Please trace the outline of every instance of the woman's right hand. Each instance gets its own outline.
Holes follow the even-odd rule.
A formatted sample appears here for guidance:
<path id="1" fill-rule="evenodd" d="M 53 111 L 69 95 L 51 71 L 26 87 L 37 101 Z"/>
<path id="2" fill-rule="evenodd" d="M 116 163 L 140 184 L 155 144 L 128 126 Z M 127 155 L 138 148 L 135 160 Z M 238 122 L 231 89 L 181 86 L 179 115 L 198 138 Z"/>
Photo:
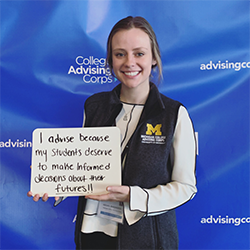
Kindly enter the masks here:
<path id="1" fill-rule="evenodd" d="M 39 194 L 35 194 L 33 198 L 34 201 L 37 202 L 39 201 L 40 197 L 40 195 Z M 42 199 L 45 203 L 48 199 L 49 198 L 47 193 L 45 193 L 42 198 Z M 28 197 L 32 197 L 33 195 L 31 191 L 30 190 L 27 194 Z M 32 165 L 31 164 L 30 169 L 32 169 Z"/>
<path id="2" fill-rule="evenodd" d="M 35 194 L 33 198 L 34 201 L 37 202 L 41 199 L 39 198 L 41 198 L 39 194 Z M 47 193 L 46 193 L 42 196 L 42 199 L 45 203 L 48 199 L 49 198 Z M 31 191 L 30 190 L 27 194 L 28 197 L 32 197 L 33 195 Z M 55 197 L 56 202 L 59 198 L 60 197 Z M 32 165 L 29 167 L 32 168 Z"/>
<path id="3" fill-rule="evenodd" d="M 41 197 L 40 196 L 39 194 L 35 194 L 33 198 L 34 201 L 37 202 L 42 198 L 42 201 L 46 202 L 48 199 L 49 198 L 47 193 L 46 193 Z M 32 197 L 33 195 L 31 191 L 30 190 L 27 194 L 28 197 Z M 56 202 L 59 198 L 60 197 L 55 197 Z"/>
<path id="4" fill-rule="evenodd" d="M 36 203 L 37 202 L 41 199 L 39 198 L 43 198 L 42 199 L 45 203 L 48 199 L 49 198 L 47 193 L 46 193 L 41 197 L 40 196 L 39 194 L 35 194 L 34 197 L 33 195 L 31 191 L 30 190 L 27 194 L 28 197 L 31 197 L 33 196 L 33 199 Z M 55 199 L 57 198 L 56 196 Z"/>

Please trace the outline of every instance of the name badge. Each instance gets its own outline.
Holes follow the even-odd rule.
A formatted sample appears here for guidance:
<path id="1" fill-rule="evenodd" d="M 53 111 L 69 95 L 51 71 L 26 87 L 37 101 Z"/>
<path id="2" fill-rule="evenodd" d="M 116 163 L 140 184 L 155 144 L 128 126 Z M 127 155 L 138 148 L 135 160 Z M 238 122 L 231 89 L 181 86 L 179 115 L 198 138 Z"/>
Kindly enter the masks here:
<path id="1" fill-rule="evenodd" d="M 122 224 L 123 222 L 124 215 L 123 214 L 123 203 L 121 202 L 100 201 L 99 201 L 98 211 L 97 212 L 97 216 L 103 218 L 115 221 Z"/>

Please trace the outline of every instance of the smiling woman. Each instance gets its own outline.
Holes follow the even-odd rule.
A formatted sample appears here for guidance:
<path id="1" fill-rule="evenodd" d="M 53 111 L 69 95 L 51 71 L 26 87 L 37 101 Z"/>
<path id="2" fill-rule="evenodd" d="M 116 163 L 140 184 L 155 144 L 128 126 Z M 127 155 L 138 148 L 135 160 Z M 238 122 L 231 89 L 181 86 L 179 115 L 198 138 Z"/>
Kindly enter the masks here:
<path id="1" fill-rule="evenodd" d="M 107 65 L 114 76 L 119 80 L 120 84 L 111 91 L 96 94 L 87 99 L 85 103 L 85 115 L 84 126 L 110 126 L 115 124 L 120 128 L 122 141 L 121 147 L 122 152 L 123 182 L 121 186 L 107 186 L 108 194 L 100 195 L 90 195 L 85 198 L 81 197 L 79 199 L 75 238 L 77 249 L 178 249 L 178 233 L 176 224 L 174 208 L 179 206 L 193 198 L 196 192 L 195 165 L 196 150 L 195 139 L 192 123 L 185 108 L 179 103 L 159 93 L 157 88 L 150 80 L 152 69 L 157 68 L 160 79 L 162 70 L 159 48 L 153 29 L 144 18 L 130 16 L 119 21 L 113 28 L 110 33 L 107 44 Z M 119 224 L 112 219 L 104 219 L 96 213 L 99 204 L 106 202 L 113 202 L 114 206 L 118 205 L 122 202 L 124 219 L 123 224 Z M 98 242 L 104 242 L 108 245 L 98 245 Z M 153 137 L 146 140 L 145 136 Z M 154 229 L 152 225 L 158 225 Z"/>
<path id="2" fill-rule="evenodd" d="M 162 71 L 161 60 L 158 43 L 151 25 L 143 17 L 134 17 L 130 16 L 119 21 L 113 28 L 110 33 L 107 44 L 107 65 L 112 73 L 121 83 L 111 91 L 94 94 L 87 99 L 84 106 L 84 127 L 93 127 L 116 126 L 120 129 L 122 160 L 122 186 L 106 186 L 108 193 L 101 195 L 91 195 L 79 197 L 75 234 L 76 249 L 178 249 L 178 233 L 174 209 L 192 199 L 197 192 L 196 185 L 195 171 L 196 145 L 193 127 L 187 111 L 182 104 L 165 96 L 159 92 L 155 84 L 150 81 L 152 69 L 158 68 L 159 78 Z M 114 220 L 111 211 L 108 219 L 101 216 L 101 209 L 111 202 L 113 207 L 118 208 L 120 217 L 125 219 L 121 221 Z M 84 152 L 86 156 L 93 155 L 98 156 L 104 154 L 108 157 L 112 155 L 112 151 L 89 148 Z M 79 169 L 85 169 L 87 162 L 82 165 L 78 165 Z M 92 139 L 80 135 L 80 140 L 88 140 Z M 43 195 L 43 201 L 47 200 L 49 196 Z M 109 138 L 103 137 L 100 141 L 104 142 Z M 109 165 L 103 165 L 101 169 L 109 167 Z M 35 202 L 40 198 L 35 195 Z M 101 178 L 101 176 L 93 176 L 93 178 Z M 124 209 L 120 209 L 121 203 Z"/>

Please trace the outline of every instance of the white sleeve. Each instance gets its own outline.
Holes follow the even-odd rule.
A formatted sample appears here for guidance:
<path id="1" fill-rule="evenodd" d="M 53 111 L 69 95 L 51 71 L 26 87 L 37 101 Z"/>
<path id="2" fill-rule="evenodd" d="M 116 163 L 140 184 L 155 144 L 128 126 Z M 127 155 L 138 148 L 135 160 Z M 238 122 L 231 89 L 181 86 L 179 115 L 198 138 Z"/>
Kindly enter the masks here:
<path id="1" fill-rule="evenodd" d="M 172 147 L 170 155 L 173 168 L 171 181 L 165 185 L 158 185 L 157 187 L 150 189 L 145 189 L 135 186 L 130 187 L 130 203 L 124 203 L 124 211 L 126 219 L 129 225 L 133 224 L 144 216 L 151 216 L 163 213 L 175 208 L 183 204 L 193 198 L 197 191 L 196 186 L 195 168 L 196 156 L 196 144 L 193 126 L 187 111 L 183 106 L 181 106 L 178 113 L 178 118 L 173 138 Z"/>
<path id="2" fill-rule="evenodd" d="M 84 110 L 83 121 L 82 127 L 84 127 L 85 123 L 85 119 L 86 117 L 85 112 Z"/>

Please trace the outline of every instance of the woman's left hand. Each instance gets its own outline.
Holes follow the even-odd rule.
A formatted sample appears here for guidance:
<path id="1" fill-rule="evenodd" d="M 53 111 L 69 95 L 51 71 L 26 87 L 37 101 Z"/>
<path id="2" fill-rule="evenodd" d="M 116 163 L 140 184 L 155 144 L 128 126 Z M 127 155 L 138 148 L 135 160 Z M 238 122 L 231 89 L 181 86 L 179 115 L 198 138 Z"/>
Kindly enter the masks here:
<path id="1" fill-rule="evenodd" d="M 90 199 L 102 201 L 114 201 L 125 202 L 129 202 L 130 198 L 130 190 L 129 186 L 108 186 L 106 190 L 110 193 L 106 194 L 100 195 L 91 195 L 85 196 L 85 198 Z"/>

